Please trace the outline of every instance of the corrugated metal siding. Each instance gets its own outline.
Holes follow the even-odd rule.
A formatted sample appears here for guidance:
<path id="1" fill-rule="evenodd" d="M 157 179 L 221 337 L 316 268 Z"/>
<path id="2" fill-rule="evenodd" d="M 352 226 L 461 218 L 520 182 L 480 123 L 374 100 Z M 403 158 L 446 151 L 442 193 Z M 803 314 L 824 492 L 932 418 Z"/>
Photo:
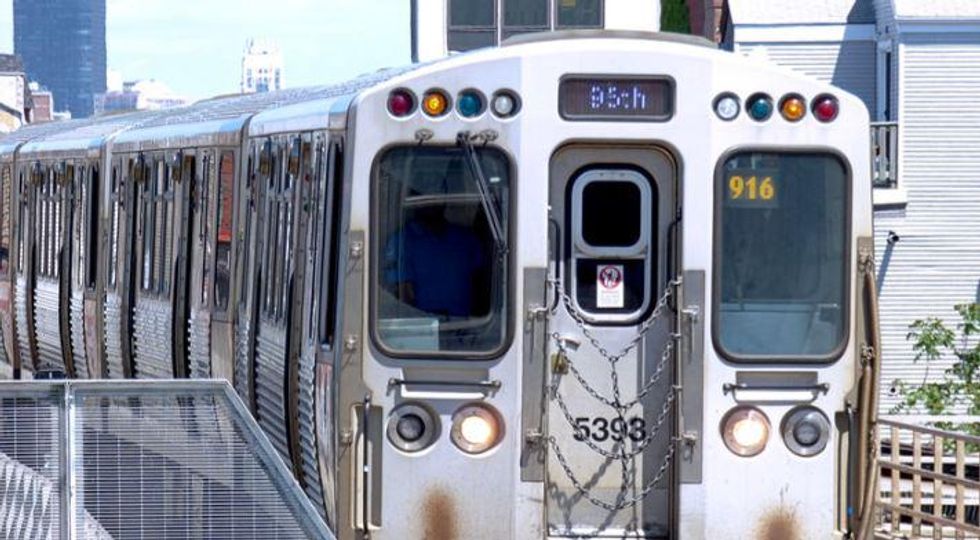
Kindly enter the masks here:
<path id="1" fill-rule="evenodd" d="M 39 369 L 50 369 L 66 371 L 62 347 L 60 328 L 59 282 L 38 276 L 34 293 L 34 322 L 38 353 L 38 361 Z"/>
<path id="2" fill-rule="evenodd" d="M 299 397 L 298 402 L 300 459 L 302 468 L 304 489 L 310 499 L 319 511 L 322 517 L 326 518 L 319 467 L 319 456 L 316 433 L 316 425 L 314 395 L 316 354 L 314 348 L 307 347 L 300 360 L 299 371 Z"/>
<path id="3" fill-rule="evenodd" d="M 256 407 L 255 414 L 259 423 L 286 463 L 291 463 L 287 428 L 285 374 L 286 338 L 284 329 L 277 327 L 273 324 L 260 322 L 258 328 L 255 364 L 255 377 Z"/>
<path id="4" fill-rule="evenodd" d="M 19 274 L 16 279 L 15 292 L 15 318 L 18 346 L 20 350 L 21 367 L 32 372 L 34 368 L 30 345 L 28 324 L 27 307 L 27 281 L 25 275 Z"/>
<path id="5" fill-rule="evenodd" d="M 903 155 L 899 182 L 908 192 L 908 205 L 904 212 L 879 212 L 876 216 L 877 252 L 880 270 L 883 347 L 882 408 L 886 411 L 897 402 L 897 397 L 889 394 L 888 389 L 896 379 L 917 385 L 926 377 L 939 381 L 950 360 L 936 364 L 927 371 L 923 365 L 914 363 L 914 354 L 906 337 L 910 322 L 930 316 L 940 316 L 953 326 L 957 321 L 952 306 L 980 300 L 980 130 L 980 40 L 978 36 L 956 38 L 970 43 L 951 44 L 945 36 L 933 36 L 932 41 L 921 39 L 903 44 L 900 80 L 903 102 L 899 104 L 900 139 Z M 902 239 L 889 251 L 883 239 L 889 230 L 894 230 Z"/>
<path id="6" fill-rule="evenodd" d="M 77 377 L 86 378 L 91 378 L 85 344 L 84 313 L 84 296 L 82 291 L 78 290 L 73 290 L 70 302 L 70 330 L 74 369 Z"/>
<path id="7" fill-rule="evenodd" d="M 236 391 L 246 405 L 251 409 L 252 403 L 251 387 L 252 387 L 250 331 L 252 318 L 239 314 L 238 321 L 235 327 L 235 366 L 234 383 Z"/>
<path id="8" fill-rule="evenodd" d="M 872 41 L 857 41 L 814 43 L 748 43 L 738 42 L 738 33 L 736 29 L 736 51 L 754 58 L 762 58 L 774 63 L 794 70 L 821 81 L 829 82 L 861 98 L 871 112 L 876 111 L 876 44 Z"/>
<path id="9" fill-rule="evenodd" d="M 108 292 L 105 297 L 104 311 L 105 315 L 104 333 L 106 369 L 109 378 L 124 378 L 124 373 L 122 356 L 120 332 L 121 326 L 121 298 L 114 292 Z"/>
<path id="10" fill-rule="evenodd" d="M 134 355 L 133 366 L 135 378 L 174 378 L 172 347 L 172 324 L 170 302 L 147 298 L 138 298 L 134 310 L 134 325 L 133 329 L 134 339 Z"/>
<path id="11" fill-rule="evenodd" d="M 211 344 L 210 340 L 211 330 L 210 312 L 191 309 L 189 325 L 189 374 L 191 378 L 208 378 L 212 377 L 211 362 Z"/>
<path id="12" fill-rule="evenodd" d="M 886 26 L 891 25 L 894 21 L 894 9 L 892 5 L 892 0 L 874 0 L 875 16 L 878 30 L 883 31 Z"/>

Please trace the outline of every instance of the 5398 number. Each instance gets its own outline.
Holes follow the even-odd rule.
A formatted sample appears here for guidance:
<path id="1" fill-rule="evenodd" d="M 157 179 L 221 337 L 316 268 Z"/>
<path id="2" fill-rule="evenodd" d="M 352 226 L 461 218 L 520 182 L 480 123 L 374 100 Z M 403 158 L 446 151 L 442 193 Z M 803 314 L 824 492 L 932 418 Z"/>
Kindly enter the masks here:
<path id="1" fill-rule="evenodd" d="M 635 442 L 644 440 L 647 436 L 646 421 L 641 417 L 633 417 L 629 419 L 617 418 L 610 419 L 602 417 L 576 417 L 575 422 L 575 431 L 573 438 L 578 441 L 589 439 L 598 442 L 603 442 L 610 439 L 614 441 L 619 442 L 627 438 Z"/>

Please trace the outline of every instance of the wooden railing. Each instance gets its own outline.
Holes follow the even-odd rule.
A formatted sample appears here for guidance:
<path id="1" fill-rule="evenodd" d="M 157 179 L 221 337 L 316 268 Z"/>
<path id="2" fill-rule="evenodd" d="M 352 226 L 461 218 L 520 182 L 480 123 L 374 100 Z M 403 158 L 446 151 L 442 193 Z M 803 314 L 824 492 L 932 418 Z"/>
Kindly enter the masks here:
<path id="1" fill-rule="evenodd" d="M 880 476 L 880 490 L 875 506 L 877 522 L 876 537 L 891 539 L 933 538 L 980 539 L 980 437 L 892 419 L 878 419 L 878 433 L 881 449 L 878 461 Z M 949 419 L 958 424 L 980 421 L 977 417 L 955 417 Z"/>
<path id="2" fill-rule="evenodd" d="M 872 179 L 874 187 L 888 187 L 893 188 L 898 186 L 898 122 L 878 122 L 871 124 L 871 153 Z"/>

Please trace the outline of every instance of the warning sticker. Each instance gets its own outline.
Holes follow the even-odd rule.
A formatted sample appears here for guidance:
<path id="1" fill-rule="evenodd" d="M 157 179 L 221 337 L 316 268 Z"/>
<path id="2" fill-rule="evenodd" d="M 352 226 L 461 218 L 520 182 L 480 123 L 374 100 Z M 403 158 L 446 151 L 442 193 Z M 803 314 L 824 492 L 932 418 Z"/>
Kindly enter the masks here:
<path id="1" fill-rule="evenodd" d="M 596 304 L 597 308 L 620 308 L 624 307 L 624 302 L 623 265 L 598 265 L 597 270 Z"/>

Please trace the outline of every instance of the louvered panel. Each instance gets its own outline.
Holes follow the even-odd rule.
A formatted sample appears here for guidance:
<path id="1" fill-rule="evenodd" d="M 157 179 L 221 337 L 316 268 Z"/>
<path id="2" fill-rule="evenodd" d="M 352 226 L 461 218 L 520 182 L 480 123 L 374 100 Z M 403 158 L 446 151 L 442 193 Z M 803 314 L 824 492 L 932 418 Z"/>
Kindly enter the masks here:
<path id="1" fill-rule="evenodd" d="M 300 459 L 302 469 L 304 489 L 310 499 L 320 512 L 322 517 L 326 519 L 320 475 L 316 434 L 316 425 L 314 396 L 315 374 L 315 355 L 310 348 L 300 359 L 299 372 L 299 408 L 298 412 Z"/>
<path id="2" fill-rule="evenodd" d="M 8 356 L 6 349 L 5 342 L 5 334 L 2 323 L 0 323 L 0 362 L 10 365 L 12 364 L 11 360 Z"/>
<path id="3" fill-rule="evenodd" d="M 828 43 L 736 43 L 736 50 L 740 53 L 754 58 L 759 57 L 822 81 L 828 82 L 858 96 L 872 113 L 876 110 L 876 44 L 870 40 Z"/>
<path id="4" fill-rule="evenodd" d="M 882 410 L 887 411 L 900 402 L 900 395 L 890 392 L 895 380 L 916 386 L 924 380 L 939 381 L 952 360 L 948 358 L 932 364 L 927 372 L 925 362 L 916 362 L 911 342 L 906 339 L 909 323 L 931 316 L 943 317 L 951 327 L 959 321 L 952 307 L 957 304 L 977 301 L 980 289 L 980 184 L 977 180 L 980 163 L 980 106 L 975 97 L 980 93 L 980 40 L 977 36 L 957 35 L 955 41 L 944 34 L 914 38 L 903 38 L 899 77 L 903 100 L 899 105 L 901 159 L 899 185 L 907 190 L 909 203 L 903 212 L 880 212 L 876 214 L 876 252 L 882 283 L 880 299 L 884 362 L 882 373 Z M 889 230 L 895 231 L 902 239 L 890 248 L 885 241 Z"/>
<path id="5" fill-rule="evenodd" d="M 171 325 L 169 302 L 142 297 L 137 299 L 134 315 L 133 341 L 134 347 L 134 375 L 138 378 L 174 378 L 173 363 Z"/>
<path id="6" fill-rule="evenodd" d="M 195 378 L 210 378 L 212 373 L 211 368 L 210 343 L 210 334 L 211 330 L 209 314 L 207 311 L 201 312 L 192 309 L 189 323 L 190 341 L 189 347 L 190 353 L 190 377 Z"/>
<path id="7" fill-rule="evenodd" d="M 76 376 L 84 378 L 91 378 L 92 374 L 89 371 L 89 367 L 85 342 L 84 313 L 84 295 L 82 291 L 76 290 L 72 292 L 71 301 L 71 306 L 70 325 L 73 360 Z"/>
<path id="8" fill-rule="evenodd" d="M 91 397 L 82 401 L 78 417 L 86 426 L 82 436 L 82 470 L 86 473 L 79 483 L 80 503 L 115 538 L 129 538 L 152 532 L 154 538 L 307 538 L 262 466 L 226 411 L 219 407 L 212 396 L 175 397 L 147 396 L 137 398 L 139 407 L 133 407 L 132 398 Z"/>
<path id="9" fill-rule="evenodd" d="M 46 278 L 38 277 L 36 283 L 34 299 L 34 322 L 38 353 L 38 363 L 39 369 L 49 369 L 65 371 L 65 367 L 60 330 L 59 285 L 57 281 Z"/>
<path id="10" fill-rule="evenodd" d="M 235 387 L 236 391 L 247 406 L 251 407 L 252 399 L 251 391 L 252 377 L 250 362 L 250 351 L 251 347 L 249 335 L 250 335 L 251 322 L 250 317 L 244 316 L 239 316 L 238 322 L 235 326 L 235 345 L 234 349 L 235 361 Z"/>
<path id="11" fill-rule="evenodd" d="M 285 331 L 270 324 L 260 323 L 257 339 L 255 366 L 256 416 L 259 423 L 282 456 L 284 461 L 291 463 L 288 443 L 285 388 Z"/>
<path id="12" fill-rule="evenodd" d="M 16 280 L 15 289 L 15 322 L 21 361 L 22 369 L 29 371 L 33 371 L 33 359 L 30 348 L 27 309 L 27 284 L 26 279 L 23 275 L 18 275 Z"/>
<path id="13" fill-rule="evenodd" d="M 120 335 L 121 321 L 121 299 L 115 292 L 108 292 L 105 297 L 104 310 L 105 317 L 104 332 L 105 358 L 107 372 L 109 378 L 123 378 L 124 376 Z"/>
<path id="14" fill-rule="evenodd" d="M 60 538 L 61 522 L 60 502 L 56 490 L 61 475 L 59 443 L 60 406 L 51 396 L 0 398 L 0 534 L 3 538 L 28 539 Z"/>

